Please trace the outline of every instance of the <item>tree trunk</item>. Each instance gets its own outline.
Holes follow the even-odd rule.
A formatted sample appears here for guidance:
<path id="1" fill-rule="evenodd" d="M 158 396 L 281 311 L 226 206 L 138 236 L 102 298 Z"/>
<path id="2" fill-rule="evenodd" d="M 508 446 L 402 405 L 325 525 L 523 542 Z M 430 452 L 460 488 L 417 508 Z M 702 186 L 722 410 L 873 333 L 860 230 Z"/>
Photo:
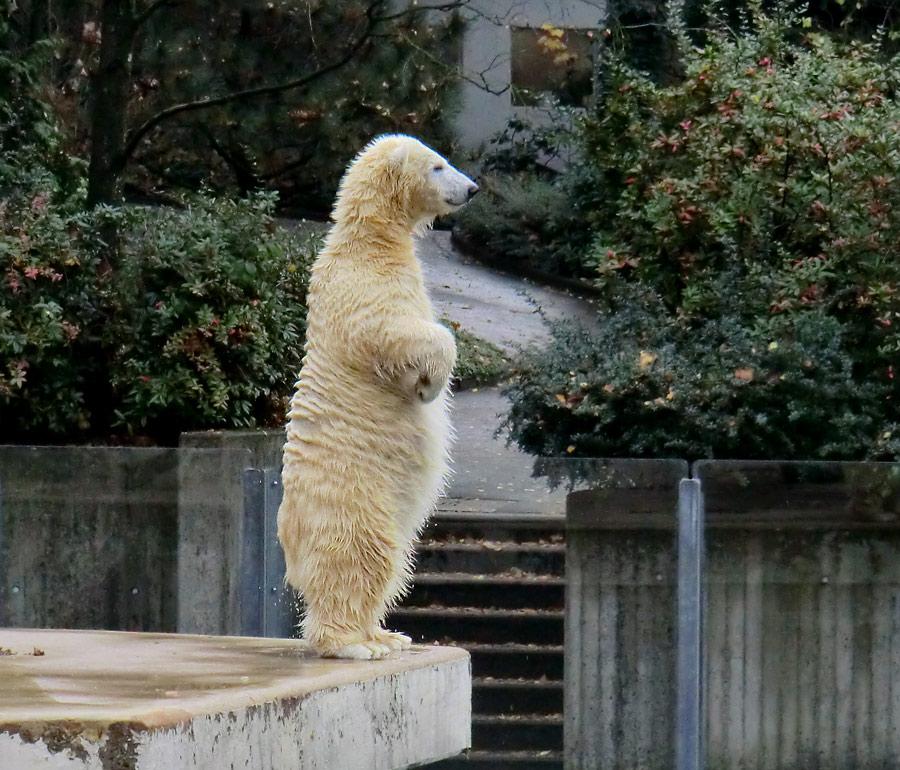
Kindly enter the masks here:
<path id="1" fill-rule="evenodd" d="M 33 0 L 31 8 L 31 14 L 29 22 L 29 42 L 33 44 L 48 37 L 50 32 L 50 4 L 49 0 Z"/>
<path id="2" fill-rule="evenodd" d="M 91 127 L 91 149 L 88 179 L 88 205 L 93 206 L 100 204 L 115 204 L 120 202 L 125 164 L 124 152 L 126 131 L 126 117 L 132 82 L 132 53 L 135 31 L 135 15 L 134 0 L 103 0 L 101 19 L 101 39 L 100 62 L 92 80 Z"/>

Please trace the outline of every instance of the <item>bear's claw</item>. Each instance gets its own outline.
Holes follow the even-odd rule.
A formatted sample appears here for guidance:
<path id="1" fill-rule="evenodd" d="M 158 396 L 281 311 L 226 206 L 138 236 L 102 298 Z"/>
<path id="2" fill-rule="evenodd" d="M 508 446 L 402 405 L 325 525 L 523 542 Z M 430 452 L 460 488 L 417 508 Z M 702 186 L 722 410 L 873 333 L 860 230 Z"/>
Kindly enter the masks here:
<path id="1" fill-rule="evenodd" d="M 396 651 L 410 649 L 413 640 L 407 635 L 397 632 L 392 632 L 385 629 L 378 629 L 375 634 L 375 640 L 379 643 L 387 646 Z"/>
<path id="2" fill-rule="evenodd" d="M 361 660 L 375 660 L 383 658 L 387 656 L 393 651 L 391 647 L 385 644 L 373 641 L 367 641 L 350 644 L 327 652 L 322 655 L 322 657 Z"/>

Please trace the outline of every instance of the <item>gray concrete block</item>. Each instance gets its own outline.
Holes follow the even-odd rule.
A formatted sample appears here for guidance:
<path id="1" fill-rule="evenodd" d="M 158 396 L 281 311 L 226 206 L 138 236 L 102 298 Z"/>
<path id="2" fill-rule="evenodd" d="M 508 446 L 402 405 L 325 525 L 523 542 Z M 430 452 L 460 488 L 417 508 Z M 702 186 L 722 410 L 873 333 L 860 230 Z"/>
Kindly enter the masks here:
<path id="1" fill-rule="evenodd" d="M 253 770 L 394 770 L 453 756 L 470 746 L 471 679 L 467 652 L 450 647 L 418 647 L 385 660 L 372 662 L 325 660 L 311 655 L 300 640 L 72 631 L 0 630 L 0 678 L 4 686 L 0 707 L 0 768 L 67 770 L 172 770 L 202 768 Z"/>
<path id="2" fill-rule="evenodd" d="M 249 450 L 251 454 L 250 462 L 252 467 L 264 469 L 270 468 L 281 469 L 283 450 L 286 439 L 285 428 L 275 429 L 243 430 L 220 430 L 194 431 L 181 433 L 179 439 L 179 447 L 183 449 L 192 449 Z"/>

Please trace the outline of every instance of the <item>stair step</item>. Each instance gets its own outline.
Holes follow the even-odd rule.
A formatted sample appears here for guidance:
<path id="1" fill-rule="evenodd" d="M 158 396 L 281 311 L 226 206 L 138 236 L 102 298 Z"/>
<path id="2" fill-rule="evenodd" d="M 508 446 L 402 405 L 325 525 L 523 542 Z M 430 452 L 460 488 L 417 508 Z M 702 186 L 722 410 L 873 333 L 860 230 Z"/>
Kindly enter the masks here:
<path id="1" fill-rule="evenodd" d="M 466 501 L 458 498 L 444 498 L 438 502 L 438 509 L 429 521 L 429 527 L 436 527 L 461 529 L 468 525 L 483 528 L 502 528 L 506 530 L 564 530 L 566 526 L 566 514 L 548 513 L 524 513 L 512 512 L 464 510 Z M 490 508 L 490 501 L 473 501 L 477 503 L 488 504 L 476 506 Z"/>
<path id="2" fill-rule="evenodd" d="M 492 677 L 498 679 L 518 678 L 561 680 L 564 674 L 564 664 L 563 647 L 555 645 L 499 644 L 462 643 L 456 642 L 457 646 L 461 646 L 468 650 L 471 656 L 473 676 L 483 678 Z"/>
<path id="3" fill-rule="evenodd" d="M 553 726 L 562 726 L 563 722 L 563 716 L 561 713 L 545 714 L 529 714 L 518 715 L 495 715 L 473 714 L 472 719 L 473 725 L 477 724 L 482 725 L 507 725 L 511 724 L 520 725 L 544 726 L 548 725 Z"/>
<path id="4" fill-rule="evenodd" d="M 472 749 L 493 750 L 503 748 L 520 750 L 549 751 L 558 750 L 563 744 L 563 718 L 561 714 L 545 715 L 528 714 L 524 715 L 487 715 L 473 714 L 472 721 Z"/>
<path id="5" fill-rule="evenodd" d="M 493 604 L 498 609 L 523 611 L 531 609 L 543 611 L 560 610 L 565 607 L 565 584 L 558 578 L 517 582 L 513 579 L 497 581 L 488 578 L 459 581 L 441 581 L 421 580 L 417 577 L 414 581 L 411 591 L 404 603 L 407 608 L 441 605 L 447 607 L 482 607 Z"/>
<path id="6" fill-rule="evenodd" d="M 514 638 L 524 643 L 539 644 L 562 644 L 564 632 L 564 612 L 555 610 L 505 609 L 485 609 L 465 607 L 438 608 L 401 606 L 392 612 L 388 623 L 418 641 L 423 642 L 450 640 L 455 644 L 464 639 L 474 642 L 488 643 L 499 638 Z"/>
<path id="7" fill-rule="evenodd" d="M 561 690 L 564 686 L 563 680 L 510 678 L 482 677 L 474 677 L 472 681 L 473 688 L 494 689 L 530 689 Z"/>
<path id="8" fill-rule="evenodd" d="M 491 654 L 506 654 L 510 655 L 525 654 L 550 655 L 564 655 L 564 646 L 560 644 L 538 644 L 509 642 L 505 643 L 458 642 L 457 645 L 472 653 Z"/>
<path id="9" fill-rule="evenodd" d="M 541 620 L 560 621 L 564 620 L 565 610 L 525 608 L 479 607 L 465 606 L 432 606 L 420 607 L 399 606 L 391 614 L 396 617 L 470 618 L 475 619 L 479 618 L 505 620 Z"/>
<path id="10" fill-rule="evenodd" d="M 412 607 L 400 606 L 393 611 L 388 620 L 388 625 L 412 637 L 417 642 L 460 645 L 469 642 L 488 644 L 499 639 L 513 639 L 524 644 L 549 645 L 562 645 L 565 631 L 564 612 L 559 610 L 501 609 L 495 608 L 485 609 L 470 607 Z"/>
<path id="11" fill-rule="evenodd" d="M 419 571 L 428 573 L 445 572 L 480 574 L 503 574 L 513 569 L 532 574 L 544 574 L 563 575 L 565 568 L 565 547 L 555 543 L 505 543 L 494 541 L 470 541 L 465 542 L 433 541 L 423 541 L 417 548 L 416 559 Z"/>
<path id="12" fill-rule="evenodd" d="M 503 573 L 491 574 L 474 574 L 463 572 L 423 573 L 417 573 L 414 579 L 417 584 L 430 585 L 480 585 L 503 586 L 509 585 L 520 586 L 566 586 L 565 577 L 551 574 L 519 573 L 508 571 Z"/>
<path id="13" fill-rule="evenodd" d="M 471 750 L 465 755 L 428 765 L 426 770 L 562 770 L 563 764 L 563 757 L 562 752 L 549 750 L 537 751 L 499 751 Z"/>
<path id="14" fill-rule="evenodd" d="M 474 677 L 473 682 L 472 705 L 474 713 L 482 715 L 499 715 L 552 714 L 561 713 L 564 705 L 564 689 L 562 680 L 537 680 L 485 677 Z"/>
<path id="15" fill-rule="evenodd" d="M 516 553 L 565 553 L 565 545 L 551 542 L 530 541 L 522 542 L 506 542 L 494 540 L 483 540 L 475 538 L 470 538 L 454 540 L 441 540 L 428 538 L 421 540 L 417 547 L 421 550 L 433 550 L 465 552 L 482 552 L 486 551 Z"/>

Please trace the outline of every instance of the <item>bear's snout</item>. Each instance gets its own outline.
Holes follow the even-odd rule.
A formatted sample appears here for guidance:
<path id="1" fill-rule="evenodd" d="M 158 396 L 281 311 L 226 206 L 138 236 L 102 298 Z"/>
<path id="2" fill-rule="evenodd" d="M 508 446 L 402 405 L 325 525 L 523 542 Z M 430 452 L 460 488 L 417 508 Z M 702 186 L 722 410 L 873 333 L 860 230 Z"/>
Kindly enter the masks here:
<path id="1" fill-rule="evenodd" d="M 470 200 L 477 194 L 480 189 L 478 185 L 472 182 L 467 189 L 467 199 Z"/>

